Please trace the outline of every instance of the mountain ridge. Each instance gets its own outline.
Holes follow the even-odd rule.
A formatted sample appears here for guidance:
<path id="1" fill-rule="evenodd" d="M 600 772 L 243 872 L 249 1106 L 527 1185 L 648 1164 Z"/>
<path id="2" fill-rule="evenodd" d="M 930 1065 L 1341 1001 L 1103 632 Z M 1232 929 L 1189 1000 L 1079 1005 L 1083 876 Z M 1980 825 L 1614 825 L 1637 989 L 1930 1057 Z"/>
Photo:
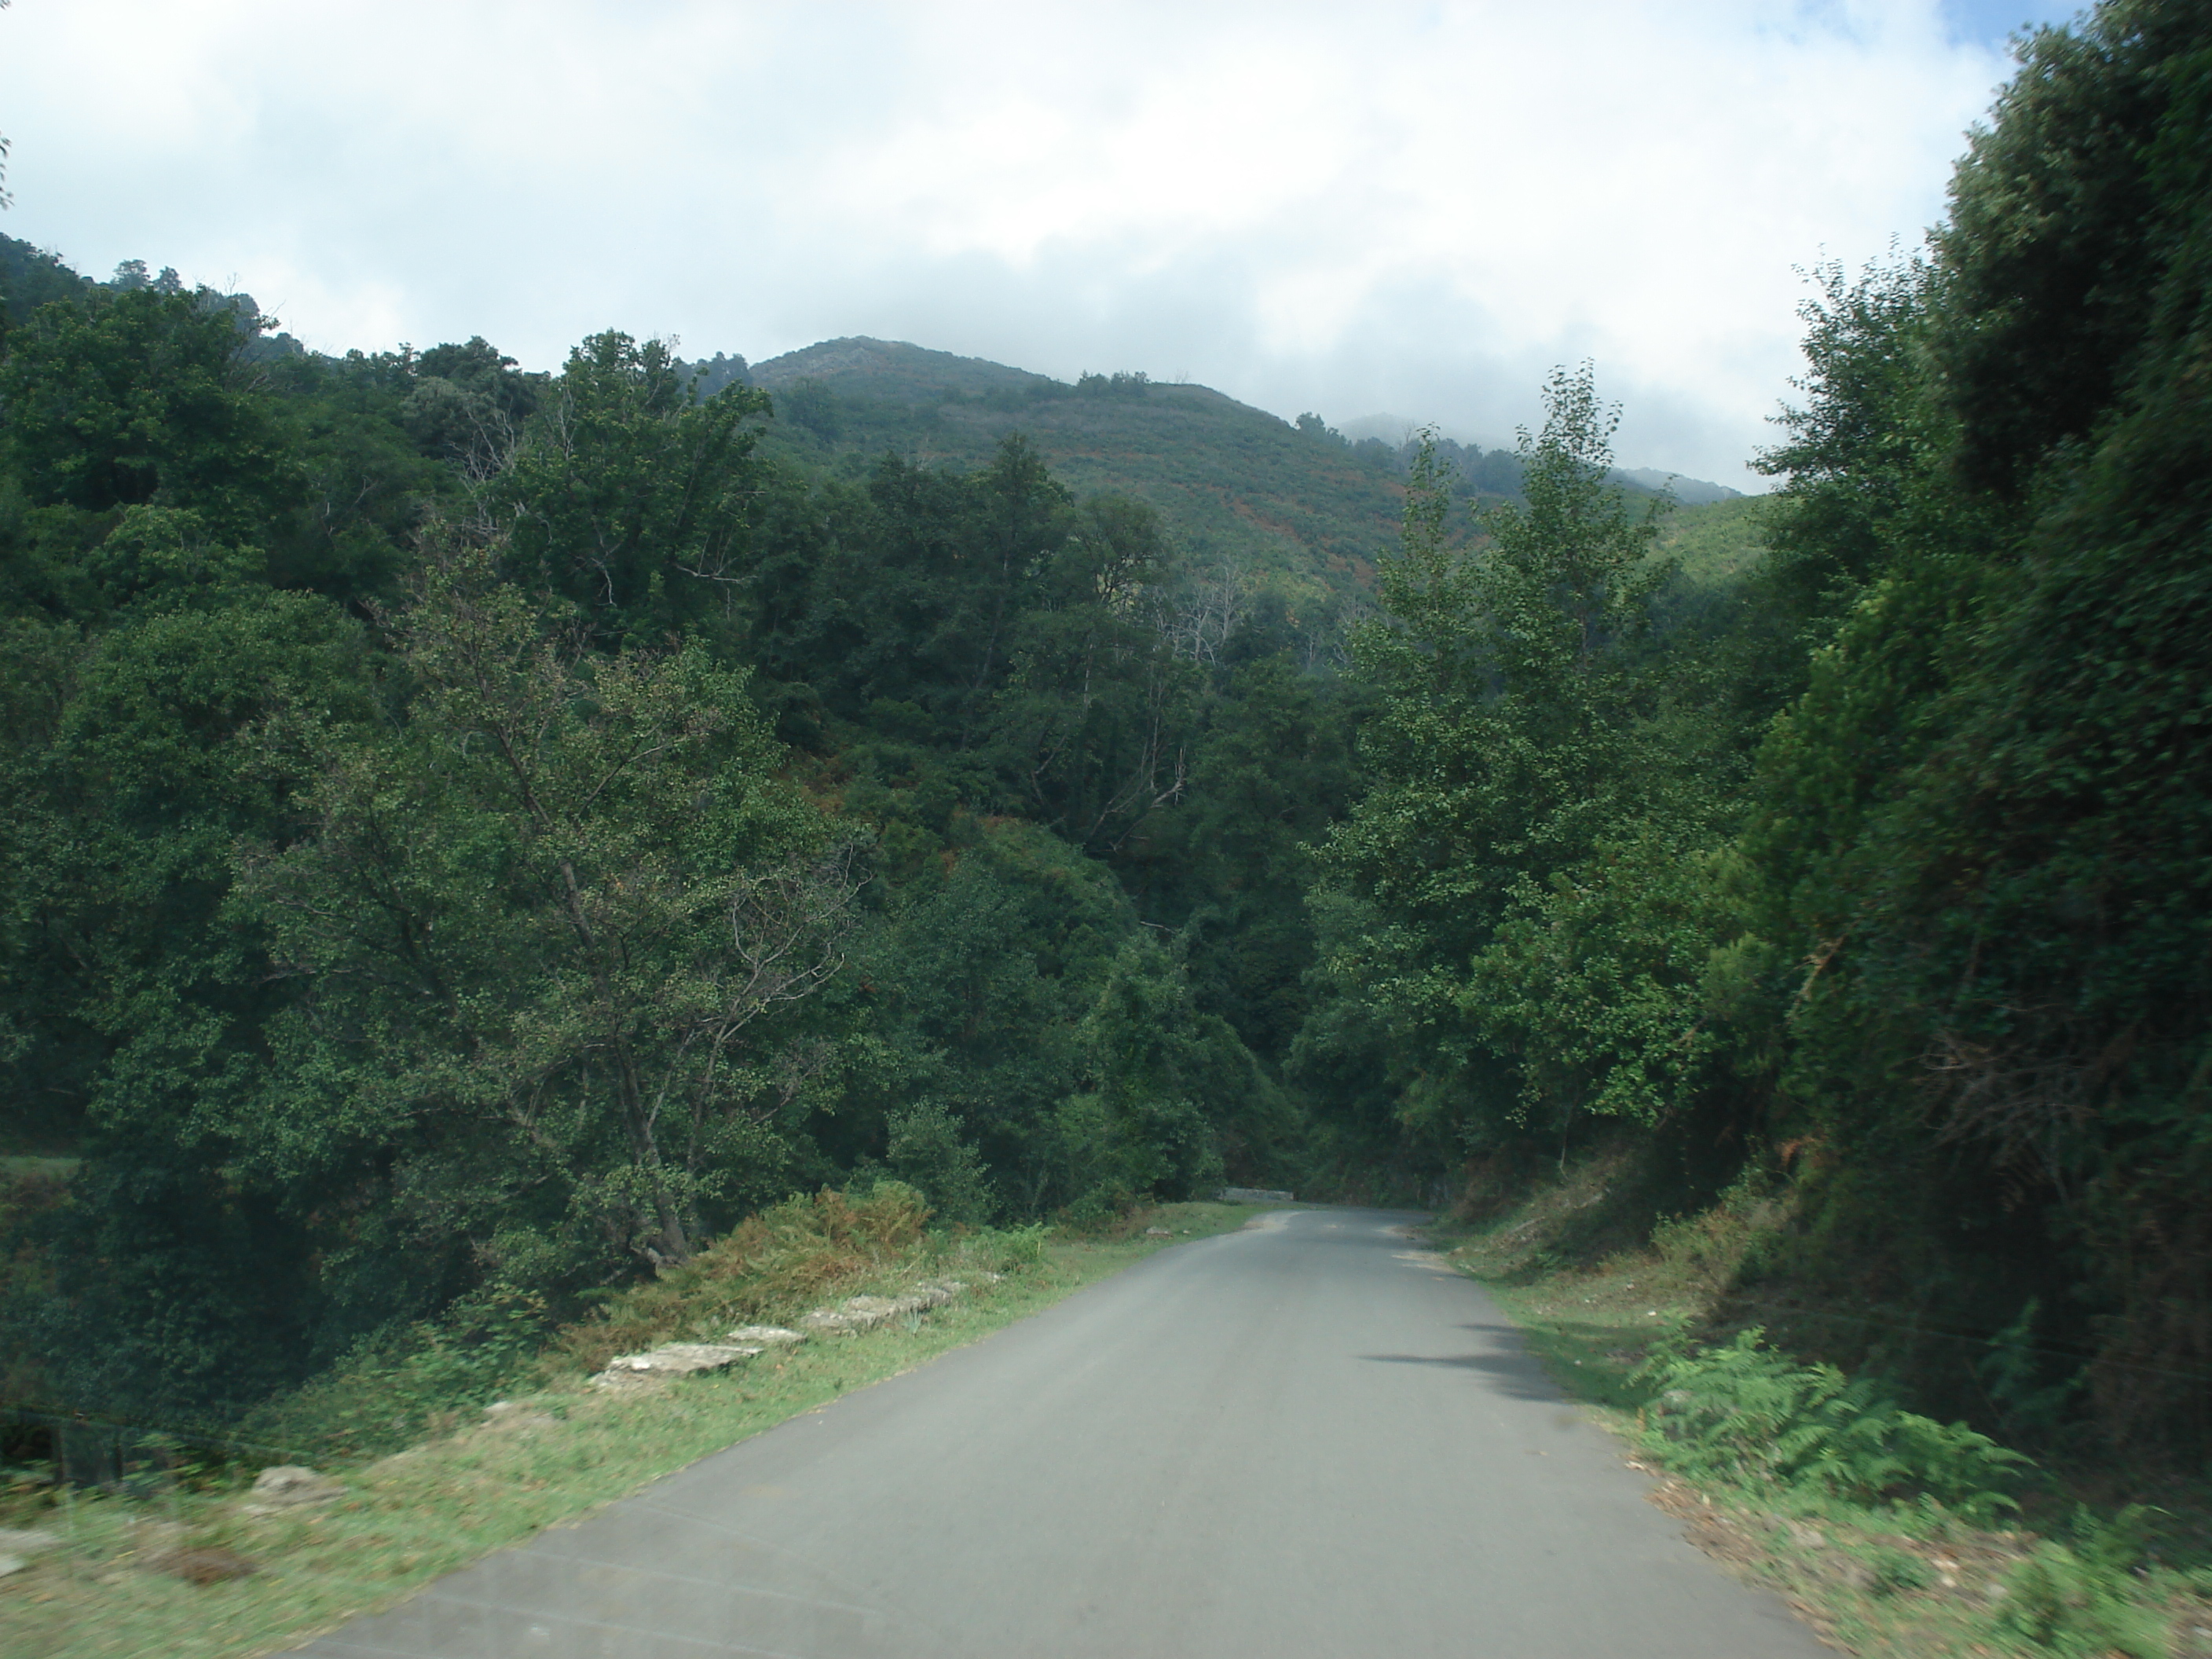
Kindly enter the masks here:
<path id="1" fill-rule="evenodd" d="M 875 337 L 846 336 L 816 343 L 752 365 L 725 356 L 699 365 L 702 393 L 738 379 L 770 392 L 777 406 L 767 447 L 805 464 L 857 468 L 889 452 L 915 464 L 970 468 L 986 464 L 1006 438 L 1020 435 L 1078 493 L 1115 492 L 1146 501 L 1161 513 L 1193 568 L 1231 567 L 1266 573 L 1290 599 L 1362 604 L 1376 563 L 1398 543 L 1408 450 L 1370 431 L 1356 439 L 1309 415 L 1294 423 L 1199 383 L 1152 380 L 1141 374 L 1085 374 L 1073 384 L 1017 367 Z M 1502 498 L 1517 488 L 1517 462 L 1508 450 L 1443 445 L 1468 498 Z M 1747 498 L 1705 480 L 1674 480 L 1674 493 L 1685 507 Z M 1656 494 L 1670 476 L 1638 468 L 1616 471 L 1615 478 L 1636 494 Z"/>

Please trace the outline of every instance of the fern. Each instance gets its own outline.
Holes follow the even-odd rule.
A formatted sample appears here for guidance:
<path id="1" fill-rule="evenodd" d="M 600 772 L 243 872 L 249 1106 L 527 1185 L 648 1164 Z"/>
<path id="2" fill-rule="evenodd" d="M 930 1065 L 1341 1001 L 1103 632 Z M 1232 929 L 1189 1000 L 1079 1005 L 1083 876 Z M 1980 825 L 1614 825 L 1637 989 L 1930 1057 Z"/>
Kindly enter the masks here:
<path id="1" fill-rule="evenodd" d="M 1644 1443 L 1659 1460 L 1686 1473 L 1811 1492 L 1868 1504 L 1922 1495 L 1977 1521 L 2015 1504 L 2003 1489 L 2029 1465 L 2027 1459 L 1962 1424 L 1947 1425 L 1903 1409 L 1869 1379 L 1850 1379 L 1831 1364 L 1802 1364 L 1764 1346 L 1762 1329 L 1741 1332 L 1731 1344 L 1692 1352 L 1663 1350 L 1637 1374 L 1655 1396 L 1641 1418 Z"/>

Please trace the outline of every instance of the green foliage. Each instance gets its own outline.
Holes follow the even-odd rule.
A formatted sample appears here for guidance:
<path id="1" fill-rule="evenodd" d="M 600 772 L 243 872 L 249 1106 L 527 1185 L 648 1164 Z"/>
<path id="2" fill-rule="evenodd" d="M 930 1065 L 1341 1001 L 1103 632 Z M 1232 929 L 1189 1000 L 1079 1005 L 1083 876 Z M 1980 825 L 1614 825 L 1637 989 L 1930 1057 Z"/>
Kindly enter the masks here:
<path id="1" fill-rule="evenodd" d="M 2192 0 L 2106 0 L 2076 30 L 2040 29 L 2026 40 L 2021 71 L 2001 94 L 1990 122 L 1977 133 L 1952 182 L 1950 213 L 1933 240 L 1942 272 L 1941 322 L 1931 343 L 1946 401 L 1962 423 L 1957 462 L 1968 484 L 2021 493 L 2057 444 L 2090 437 L 2128 398 L 2130 380 L 2172 369 L 2145 349 L 2147 333 L 2177 324 L 2172 282 L 2193 289 L 2203 276 L 2186 272 L 2203 226 L 2206 18 Z"/>
<path id="2" fill-rule="evenodd" d="M 1904 1551 L 1891 1547 L 1876 1550 L 1869 1562 L 1869 1589 L 1876 1596 L 1890 1596 L 1927 1589 L 1935 1577 L 1927 1564 L 1917 1556 Z"/>
<path id="3" fill-rule="evenodd" d="M 418 1443 L 460 1413 L 495 1400 L 529 1370 L 548 1334 L 545 1304 L 538 1297 L 504 1290 L 463 1298 L 434 1321 L 418 1322 L 362 1340 L 326 1371 L 301 1388 L 275 1396 L 246 1414 L 234 1429 L 232 1442 L 252 1455 L 323 1465 L 360 1460 Z"/>
<path id="4" fill-rule="evenodd" d="M 755 485 L 753 419 L 769 410 L 766 396 L 734 383 L 699 404 L 665 344 L 611 331 L 592 337 L 572 351 L 564 371 L 483 494 L 484 511 L 507 532 L 509 557 L 524 579 L 571 599 L 606 638 L 635 643 L 655 641 L 686 625 L 729 629 L 740 574 L 747 499 Z M 479 372 L 494 389 L 476 394 L 489 411 L 509 422 L 523 404 L 494 365 Z M 411 396 L 422 398 L 431 382 L 421 380 Z"/>
<path id="5" fill-rule="evenodd" d="M 1142 927 L 1108 871 L 1035 827 L 1007 823 L 980 827 L 974 841 L 943 862 L 924 866 L 891 890 L 854 944 L 850 988 L 869 1006 L 868 1036 L 848 1048 L 830 1139 L 883 1127 L 888 1166 L 933 1194 L 956 1194 L 951 1218 L 973 1219 L 1000 1207 L 1027 1218 L 1074 1206 L 1112 1213 L 1147 1194 L 1181 1198 L 1219 1182 L 1221 1133 L 1264 1134 L 1285 1109 L 1278 1091 L 1224 1021 L 1197 1010 L 1182 964 Z M 976 1191 L 965 1144 L 973 1141 L 997 1196 Z"/>
<path id="6" fill-rule="evenodd" d="M 1254 1054 L 1272 1066 L 1281 1066 L 1315 1006 L 1305 979 L 1314 963 L 1316 929 L 1307 900 L 1314 873 L 1310 848 L 1346 811 L 1359 777 L 1353 746 L 1359 711 L 1356 688 L 1302 672 L 1287 648 L 1269 649 L 1278 637 L 1255 627 L 1228 662 L 1215 664 L 1199 695 L 1194 740 L 1177 750 L 1188 760 L 1176 799 L 1152 805 L 1115 854 L 1115 866 L 1141 898 L 1147 918 L 1176 931 L 1199 1009 L 1224 1018 Z M 1247 1130 L 1227 1149 L 1241 1178 L 1264 1185 L 1286 1184 L 1266 1176 L 1285 1148 Z"/>
<path id="7" fill-rule="evenodd" d="M 2160 1659 L 2170 1652 L 2165 1620 L 2142 1605 L 2134 1572 L 2143 1559 L 2142 1532 L 2148 1512 L 2137 1504 L 2100 1523 L 2081 1510 L 2076 1514 L 2072 1542 L 2041 1540 L 2029 1559 L 2008 1574 L 1990 1628 L 2000 1637 L 2027 1644 L 2034 1651 L 2081 1659 L 2120 1652 L 2135 1659 Z"/>
<path id="8" fill-rule="evenodd" d="M 1362 630 L 1354 654 L 1378 702 L 1362 738 L 1373 785 L 1327 844 L 1324 869 L 1350 901 L 1326 911 L 1333 973 L 1369 1000 L 1389 1031 L 1410 1120 L 1474 1148 L 1531 1121 L 1570 1127 L 1578 1115 L 1658 1119 L 1695 1094 L 1727 1038 L 1709 1025 L 1703 1006 L 1709 958 L 1742 928 L 1741 902 L 1714 891 L 1716 787 L 1730 776 L 1729 726 L 1682 702 L 1677 669 L 1652 642 L 1652 604 L 1672 569 L 1652 553 L 1659 507 L 1636 511 L 1609 481 L 1613 412 L 1600 404 L 1589 369 L 1555 375 L 1547 390 L 1547 425 L 1522 447 L 1524 501 L 1486 509 L 1486 544 L 1461 548 L 1446 533 L 1451 496 L 1433 453 L 1416 464 L 1401 557 L 1384 568 L 1380 588 L 1393 621 Z"/>
<path id="9" fill-rule="evenodd" d="M 1401 557 L 1382 572 L 1386 617 L 1360 635 L 1354 659 L 1376 701 L 1361 745 L 1371 786 L 1324 844 L 1310 1016 L 1293 1051 L 1301 1076 L 1339 1080 L 1381 1072 L 1385 1097 L 1433 1168 L 1460 1151 L 1524 1163 L 1538 1131 L 1565 1157 L 1581 1121 L 1635 1121 L 1717 1191 L 1744 1154 L 1799 1158 L 1799 1224 L 1764 1249 L 1756 1270 L 1807 1293 L 1791 1340 L 1905 1371 L 1923 1397 L 2039 1438 L 2065 1436 L 2085 1407 L 2103 1430 L 2144 1448 L 2207 1444 L 2203 1277 L 2212 1250 L 2204 1091 L 2211 963 L 2204 575 L 2212 440 L 2204 392 L 2212 270 L 2212 45 L 2201 9 L 2163 0 L 2110 0 L 2072 28 L 2039 31 L 1954 180 L 1950 215 L 1923 254 L 1813 273 L 1802 398 L 1764 465 L 1787 483 L 1758 517 L 1758 557 L 1679 540 L 1701 579 L 1669 578 L 1650 524 L 1608 489 L 1607 423 L 1586 377 L 1554 379 L 1546 429 L 1522 452 L 1523 504 L 1485 513 L 1486 545 L 1447 533 L 1455 486 L 1432 451 L 1414 470 Z"/>
<path id="10" fill-rule="evenodd" d="M 549 1364 L 597 1371 L 617 1354 L 641 1349 L 683 1332 L 699 1338 L 717 1335 L 739 1322 L 791 1323 L 822 1299 L 865 1280 L 921 1265 L 916 1254 L 934 1249 L 924 1234 L 932 1213 L 921 1191 L 900 1181 L 880 1179 L 847 1189 L 824 1188 L 760 1209 L 685 1262 L 607 1299 L 598 1316 L 563 1330 L 548 1351 Z M 1029 1243 L 1018 1237 L 1001 1249 L 1000 1234 L 982 1234 L 972 1244 L 995 1270 L 1006 1257 L 1029 1255 Z"/>
<path id="11" fill-rule="evenodd" d="M 246 386 L 239 357 L 246 336 L 231 307 L 210 293 L 166 292 L 150 287 L 118 292 L 100 289 L 82 304 L 50 303 L 11 333 L 0 380 L 6 462 L 32 504 L 101 513 L 135 504 L 196 509 L 225 537 L 246 535 L 298 489 L 268 407 Z"/>
<path id="12" fill-rule="evenodd" d="M 2031 1296 L 2015 1320 L 1990 1340 L 1988 1354 L 1975 1368 L 2003 1425 L 2016 1433 L 2047 1441 L 2061 1430 L 2086 1380 L 2080 1369 L 2071 1369 L 2055 1381 L 2050 1380 L 2051 1356 L 2039 1346 L 2037 1340 L 2040 1301 Z"/>
<path id="13" fill-rule="evenodd" d="M 998 1206 L 979 1149 L 961 1139 L 961 1126 L 943 1106 L 927 1103 L 889 1115 L 885 1164 L 894 1176 L 923 1194 L 934 1215 L 949 1223 L 974 1224 L 988 1221 Z"/>
<path id="14" fill-rule="evenodd" d="M 1612 467 L 1613 418 L 1587 369 L 1553 376 L 1543 428 L 1508 457 L 1431 442 L 1411 459 L 1133 374 L 1062 384 L 881 342 L 698 370 L 617 331 L 583 341 L 557 377 L 526 374 L 485 341 L 325 360 L 262 337 L 251 305 L 129 265 L 95 285 L 11 242 L 0 416 L 0 767 L 16 811 L 0 861 L 0 1045 L 25 1146 L 80 1156 L 68 1202 L 39 1210 L 5 1310 L 8 1375 L 54 1401 L 156 1415 L 235 1410 L 347 1352 L 496 1297 L 579 1297 L 691 1260 L 791 1192 L 889 1169 L 953 1220 L 1109 1216 L 1145 1198 L 1318 1170 L 1422 1191 L 1462 1159 L 1522 1173 L 1605 1133 L 1640 1136 L 1677 1212 L 1790 1159 L 1798 1210 L 1746 1268 L 1804 1290 L 1807 1351 L 1909 1376 L 1922 1401 L 2040 1438 L 2099 1427 L 2138 1447 L 2212 1444 L 2203 1279 L 2212 1258 L 2207 605 L 2212 42 L 2183 0 L 2109 0 L 2075 27 L 2033 35 L 1924 255 L 1814 273 L 1801 400 L 1767 461 L 1778 498 L 1677 514 Z M 1841 1491 L 1970 1491 L 1998 1453 L 1859 1385 L 1749 1346 L 1702 1358 L 1717 1394 L 1674 1444 L 1735 1457 L 1761 1433 L 1771 1480 Z M 2087 1606 L 2049 1566 L 2044 1603 Z"/>
<path id="15" fill-rule="evenodd" d="M 0 860 L 0 1035 L 25 1145 L 82 1154 L 67 1202 L 23 1220 L 29 1266 L 9 1281 L 1 1357 L 28 1398 L 195 1431 L 347 1356 L 344 1387 L 421 1401 L 410 1421 L 501 1374 L 466 1310 L 519 1297 L 557 1310 L 646 1272 L 680 1273 L 704 1241 L 798 1187 L 878 1168 L 912 1176 L 951 1221 L 1127 1204 L 1217 1182 L 1225 1143 L 1251 1168 L 1296 1139 L 1298 1114 L 1104 863 L 1164 811 L 1271 851 L 1266 909 L 1297 916 L 1295 830 L 1242 823 L 1285 801 L 1194 791 L 1191 756 L 1236 753 L 1246 708 L 1275 708 L 1274 746 L 1297 748 L 1280 712 L 1327 702 L 1290 672 L 1229 694 L 1252 609 L 1231 575 L 1194 585 L 1152 509 L 1126 499 L 1078 500 L 1018 441 L 972 476 L 889 461 L 864 483 L 791 475 L 753 453 L 769 400 L 727 372 L 712 395 L 659 344 L 609 332 L 584 342 L 559 377 L 527 376 L 484 341 L 331 360 L 257 344 L 250 305 L 131 269 L 29 314 L 0 371 L 1 703 L 19 826 Z M 1245 982 L 1278 996 L 1304 963 L 1295 925 L 1263 974 L 1213 994 L 1243 1015 Z M 1239 861 L 1216 857 L 1206 883 L 1162 899 L 1185 922 L 1198 894 L 1237 889 Z M 756 716 L 755 688 L 810 752 L 798 767 Z M 1208 987 L 1237 959 L 1233 933 L 1210 946 Z"/>
<path id="16" fill-rule="evenodd" d="M 1779 462 L 1815 465 L 1778 544 L 1832 550 L 1857 583 L 1835 635 L 1762 757 L 1759 811 L 1744 844 L 1778 896 L 1771 934 L 1807 954 L 1785 1085 L 1842 1158 L 1910 1170 L 1927 1212 L 1972 1218 L 1929 1244 L 1919 1294 L 1940 1322 L 1996 1331 L 2030 1294 L 2041 1297 L 2055 1344 L 2100 1352 L 2087 1395 L 2110 1431 L 2202 1444 L 2212 1422 L 2185 1383 L 2211 1351 L 2185 1316 L 2207 1258 L 2201 1068 L 2212 989 L 2206 978 L 2204 659 L 2200 617 L 2212 433 L 2200 380 L 2205 358 L 2207 40 L 2197 8 L 2112 3 L 2071 32 L 2044 31 L 1960 171 L 1933 260 L 1830 295 L 1868 324 L 1817 330 L 1823 391 Z M 1824 1201 L 1840 1225 L 1849 1219 L 1881 1183 L 1835 1184 Z"/>
<path id="17" fill-rule="evenodd" d="M 1962 1424 L 1948 1425 L 1901 1408 L 1869 1378 L 1850 1379 L 1830 1364 L 1801 1364 L 1764 1346 L 1762 1330 L 1741 1331 L 1732 1343 L 1691 1352 L 1662 1348 L 1637 1376 L 1654 1396 L 1643 1414 L 1643 1443 L 1656 1457 L 1694 1475 L 1809 1492 L 1863 1504 L 1925 1496 L 1969 1518 L 1984 1521 L 2016 1503 L 2006 1492 L 2028 1461 Z"/>
<path id="18" fill-rule="evenodd" d="M 1150 389 L 1149 377 L 1143 371 L 1127 372 L 1118 371 L 1109 375 L 1087 372 L 1079 376 L 1075 388 L 1079 395 L 1087 397 L 1143 398 Z"/>
<path id="19" fill-rule="evenodd" d="M 1647 837 L 1628 846 L 1598 845 L 1578 870 L 1555 876 L 1549 893 L 1530 890 L 1476 961 L 1461 996 L 1470 1015 L 1504 1051 L 1518 1058 L 1522 1097 L 1528 1106 L 1572 1100 L 1594 1115 L 1655 1123 L 1694 1092 L 1755 1027 L 1757 979 L 1766 953 L 1749 928 L 1741 876 L 1729 851 Z"/>
<path id="20" fill-rule="evenodd" d="M 1374 565 L 1392 538 L 1399 507 L 1397 455 L 1377 467 L 1338 445 L 1319 446 L 1277 417 L 1203 387 L 1146 380 L 1133 374 L 1090 376 L 1077 386 L 887 341 L 837 341 L 754 368 L 776 400 L 778 417 L 763 451 L 815 465 L 857 465 L 888 453 L 981 472 L 1008 437 L 1019 435 L 1074 494 L 1120 495 L 1146 503 L 1172 525 L 1193 568 L 1232 572 L 1250 588 L 1271 594 L 1316 648 L 1333 645 L 1337 619 L 1357 606 Z M 828 427 L 816 416 L 819 399 L 835 413 Z M 792 403 L 802 386 L 810 402 Z"/>
<path id="21" fill-rule="evenodd" d="M 556 1329 L 540 1297 L 496 1288 L 461 1297 L 434 1321 L 414 1322 L 366 1338 L 321 1376 L 260 1406 L 238 1424 L 230 1439 L 249 1456 L 318 1463 L 356 1462 L 419 1442 L 495 1398 L 673 1337 L 714 1339 L 739 1322 L 794 1322 L 812 1304 L 860 1285 L 925 1270 L 944 1273 L 948 1249 L 951 1267 L 1015 1272 L 1042 1261 L 1040 1230 L 970 1232 L 952 1247 L 924 1233 L 933 1212 L 915 1187 L 889 1179 L 844 1190 L 828 1189 L 769 1206 L 682 1265 L 613 1297 L 587 1319 Z"/>
<path id="22" fill-rule="evenodd" d="M 597 1274 L 608 1250 L 680 1262 L 712 1207 L 771 1195 L 785 1155 L 767 1108 L 773 1061 L 757 1025 L 836 972 L 849 894 L 818 816 L 768 776 L 770 755 L 743 698 L 743 680 L 695 649 L 590 657 L 492 572 L 493 553 L 461 549 L 431 567 L 392 629 L 415 690 L 398 734 L 309 736 L 321 773 L 304 798 L 314 834 L 284 852 L 246 850 L 240 907 L 268 930 L 276 968 L 300 988 L 269 1034 L 281 1063 L 244 1108 L 256 1127 L 245 1164 L 274 1179 L 387 1184 L 410 1211 L 413 1252 L 432 1263 L 465 1249 L 504 1283 L 565 1285 Z"/>
<path id="23" fill-rule="evenodd" d="M 81 297 L 90 284 L 54 254 L 14 238 L 0 236 L 0 301 L 4 301 L 7 325 L 24 322 L 39 307 L 50 302 Z"/>

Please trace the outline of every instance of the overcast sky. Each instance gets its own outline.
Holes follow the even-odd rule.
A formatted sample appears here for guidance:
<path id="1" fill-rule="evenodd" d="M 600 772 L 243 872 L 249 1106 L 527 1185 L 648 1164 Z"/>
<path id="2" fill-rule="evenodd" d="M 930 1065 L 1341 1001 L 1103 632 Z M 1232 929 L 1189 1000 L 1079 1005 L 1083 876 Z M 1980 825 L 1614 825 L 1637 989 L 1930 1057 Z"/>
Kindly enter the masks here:
<path id="1" fill-rule="evenodd" d="M 1060 375 L 1126 368 L 1201 381 L 1287 416 L 1313 408 L 1337 422 L 1382 410 L 1498 438 L 1535 415 L 1535 387 L 1550 364 L 1594 357 L 1604 391 L 1626 403 L 1622 459 L 1757 489 L 1743 468 L 1796 369 L 1798 267 L 1829 256 L 1856 264 L 1936 219 L 1951 165 L 2007 70 L 2008 32 L 2074 9 L 2037 0 L 1579 0 L 1496 3 L 872 4 L 458 0 L 19 0 L 0 16 L 0 115 L 15 204 L 0 227 L 100 276 L 131 257 L 255 296 L 309 345 L 331 351 L 485 336 L 531 368 L 555 368 L 575 339 L 607 326 L 759 359 L 840 334 L 899 338 Z"/>

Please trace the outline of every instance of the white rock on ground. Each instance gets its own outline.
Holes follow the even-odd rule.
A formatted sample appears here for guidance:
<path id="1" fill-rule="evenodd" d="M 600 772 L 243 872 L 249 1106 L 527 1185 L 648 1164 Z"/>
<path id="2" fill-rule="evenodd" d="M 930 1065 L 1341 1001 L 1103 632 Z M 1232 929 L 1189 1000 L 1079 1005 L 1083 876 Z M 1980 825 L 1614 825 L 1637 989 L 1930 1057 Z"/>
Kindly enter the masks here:
<path id="1" fill-rule="evenodd" d="M 560 1419 L 527 1401 L 498 1401 L 485 1407 L 483 1412 L 483 1427 L 508 1432 L 531 1433 L 539 1430 L 558 1426 Z"/>
<path id="2" fill-rule="evenodd" d="M 641 1353 L 617 1358 L 591 1380 L 599 1388 L 624 1388 L 669 1377 L 720 1370 L 774 1347 L 802 1342 L 809 1334 L 852 1333 L 876 1328 L 898 1317 L 943 1305 L 967 1289 L 963 1282 L 950 1280 L 939 1284 L 924 1284 L 898 1297 L 855 1296 L 833 1308 L 817 1309 L 801 1319 L 801 1331 L 771 1326 L 744 1326 L 732 1331 L 723 1344 L 672 1343 Z"/>
<path id="3" fill-rule="evenodd" d="M 23 1570 L 36 1554 L 58 1546 L 61 1540 L 58 1534 L 39 1529 L 19 1529 L 0 1528 L 0 1577 L 5 1577 Z"/>
<path id="4" fill-rule="evenodd" d="M 265 1514 L 280 1509 L 334 1501 L 344 1496 L 348 1488 L 338 1481 L 305 1466 L 286 1465 L 266 1468 L 257 1476 L 245 1507 L 249 1513 Z"/>
<path id="5" fill-rule="evenodd" d="M 804 1334 L 781 1327 L 761 1325 L 748 1325 L 735 1328 L 727 1334 L 726 1341 L 740 1344 L 757 1344 L 765 1347 L 797 1344 L 805 1340 Z"/>
<path id="6" fill-rule="evenodd" d="M 821 1334 L 851 1333 L 873 1328 L 899 1317 L 945 1304 L 968 1287 L 957 1280 L 941 1284 L 925 1284 L 900 1297 L 890 1297 L 865 1295 L 851 1297 L 835 1308 L 818 1309 L 803 1317 L 801 1323 L 808 1332 Z"/>
<path id="7" fill-rule="evenodd" d="M 618 1357 L 592 1381 L 598 1386 L 606 1387 L 718 1370 L 764 1352 L 761 1346 L 687 1343 L 670 1343 L 638 1354 Z"/>

